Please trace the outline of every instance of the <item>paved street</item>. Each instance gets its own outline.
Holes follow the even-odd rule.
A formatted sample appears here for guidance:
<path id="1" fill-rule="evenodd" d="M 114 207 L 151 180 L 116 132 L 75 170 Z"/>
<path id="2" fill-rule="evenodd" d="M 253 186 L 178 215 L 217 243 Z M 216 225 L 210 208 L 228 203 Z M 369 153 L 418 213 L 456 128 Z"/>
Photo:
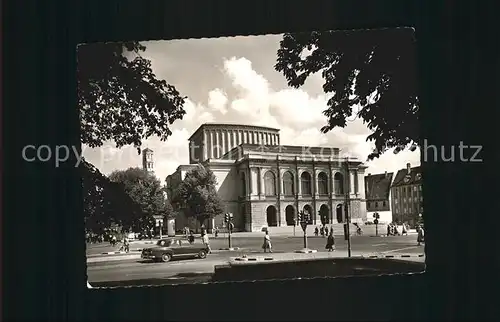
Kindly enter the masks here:
<path id="1" fill-rule="evenodd" d="M 227 262 L 229 258 L 248 254 L 257 255 L 262 253 L 260 247 L 262 243 L 262 238 L 234 238 L 232 247 L 240 247 L 239 251 L 216 251 L 203 260 L 199 259 L 173 261 L 168 263 L 158 263 L 142 262 L 138 258 L 122 260 L 106 261 L 103 257 L 101 262 L 88 263 L 88 270 L 89 282 L 97 286 L 139 285 L 152 284 L 199 282 L 209 281 L 210 275 L 214 271 L 214 266 Z M 380 237 L 360 236 L 353 236 L 352 241 L 352 255 L 380 254 L 385 255 L 411 254 L 416 255 L 424 253 L 424 247 L 416 245 L 415 236 Z M 272 239 L 274 253 L 292 252 L 303 247 L 303 240 L 299 237 L 276 237 Z M 324 253 L 326 239 L 321 237 L 308 237 L 308 247 Z M 346 242 L 343 238 L 336 238 L 336 256 L 346 256 L 347 247 Z M 213 250 L 227 247 L 227 239 L 218 238 L 210 240 Z M 136 281 L 123 283 L 118 281 Z M 113 282 L 101 285 L 101 282 Z"/>

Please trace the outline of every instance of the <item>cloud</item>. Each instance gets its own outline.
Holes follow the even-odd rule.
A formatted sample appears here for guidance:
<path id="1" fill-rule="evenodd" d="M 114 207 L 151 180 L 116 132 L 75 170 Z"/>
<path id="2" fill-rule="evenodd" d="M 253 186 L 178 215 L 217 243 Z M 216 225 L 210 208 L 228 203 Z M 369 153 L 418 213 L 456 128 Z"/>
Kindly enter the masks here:
<path id="1" fill-rule="evenodd" d="M 171 125 L 172 135 L 165 143 L 156 138 L 147 139 L 142 146 L 154 150 L 155 172 L 162 181 L 180 165 L 188 163 L 189 157 L 188 137 L 202 124 L 209 122 L 223 122 L 273 127 L 280 129 L 281 145 L 327 146 L 338 147 L 345 153 L 355 156 L 365 161 L 373 146 L 372 142 L 366 142 L 366 137 L 371 133 L 361 119 L 352 119 L 345 128 L 337 128 L 325 134 L 319 131 L 327 122 L 323 112 L 327 107 L 328 96 L 321 92 L 322 78 L 315 74 L 299 89 L 289 88 L 273 68 L 277 49 L 270 47 L 266 52 L 259 52 L 259 63 L 254 66 L 249 56 L 229 54 L 227 58 L 223 58 L 223 53 L 217 53 L 220 47 L 207 41 L 185 40 L 173 42 L 157 42 L 146 50 L 145 55 L 152 59 L 154 73 L 177 88 L 179 92 L 189 97 L 186 101 L 184 107 L 186 114 L 183 119 Z M 107 142 L 102 148 L 95 149 L 85 148 L 83 155 L 105 174 L 130 167 L 142 166 L 142 159 L 135 148 L 128 146 L 117 150 L 112 142 Z M 397 171 L 409 162 L 413 165 L 419 165 L 420 153 L 405 151 L 395 155 L 390 150 L 380 158 L 367 163 L 367 172 L 376 173 L 387 171 Z M 195 66 L 187 60 L 185 48 L 189 49 L 189 59 L 197 61 Z M 200 79 L 186 80 L 186 75 L 200 75 Z M 251 51 L 254 45 L 245 46 L 243 52 Z M 211 56 L 204 60 L 203 53 L 209 52 Z M 256 43 L 254 51 L 259 51 L 260 46 Z"/>
<path id="2" fill-rule="evenodd" d="M 209 92 L 208 105 L 212 110 L 220 112 L 222 114 L 226 114 L 227 110 L 226 106 L 228 99 L 223 91 L 217 88 Z"/>

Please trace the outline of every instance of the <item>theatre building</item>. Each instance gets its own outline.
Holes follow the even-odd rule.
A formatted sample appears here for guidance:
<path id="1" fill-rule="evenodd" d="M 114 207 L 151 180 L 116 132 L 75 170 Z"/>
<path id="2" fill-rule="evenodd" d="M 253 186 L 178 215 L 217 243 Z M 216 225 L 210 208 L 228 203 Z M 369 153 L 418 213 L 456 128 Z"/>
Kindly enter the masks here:
<path id="1" fill-rule="evenodd" d="M 189 138 L 190 154 L 190 165 L 180 165 L 175 172 L 167 177 L 167 189 L 169 196 L 185 176 L 186 172 L 197 166 L 203 166 L 209 168 L 217 178 L 217 190 L 226 207 L 225 211 L 234 214 L 235 231 L 260 231 L 264 228 L 271 228 L 271 231 L 288 231 L 293 229 L 297 212 L 304 209 L 312 214 L 310 225 L 343 223 L 345 219 L 344 205 L 348 193 L 350 201 L 350 213 L 352 222 L 361 222 L 366 220 L 364 172 L 366 168 L 357 158 L 341 158 L 339 149 L 334 147 L 313 147 L 280 145 L 279 129 L 255 126 L 228 124 L 204 124 Z M 197 224 L 187 219 L 181 214 L 176 222 L 176 230 L 182 229 L 186 225 L 192 226 Z M 223 227 L 223 214 L 208 223 L 209 229 L 214 226 Z"/>

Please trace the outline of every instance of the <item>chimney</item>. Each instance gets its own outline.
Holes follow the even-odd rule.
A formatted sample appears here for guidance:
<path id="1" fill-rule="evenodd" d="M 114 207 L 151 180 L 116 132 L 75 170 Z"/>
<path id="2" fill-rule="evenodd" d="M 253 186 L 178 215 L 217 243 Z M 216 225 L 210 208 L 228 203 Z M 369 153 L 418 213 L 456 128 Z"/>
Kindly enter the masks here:
<path id="1" fill-rule="evenodd" d="M 388 176 L 388 174 L 386 170 L 385 172 L 385 178 L 389 177 Z"/>
<path id="2" fill-rule="evenodd" d="M 407 168 L 407 173 L 410 174 L 411 170 L 411 164 L 409 163 L 408 162 L 406 166 Z"/>
<path id="3" fill-rule="evenodd" d="M 371 173 L 368 173 L 367 176 L 371 176 Z"/>

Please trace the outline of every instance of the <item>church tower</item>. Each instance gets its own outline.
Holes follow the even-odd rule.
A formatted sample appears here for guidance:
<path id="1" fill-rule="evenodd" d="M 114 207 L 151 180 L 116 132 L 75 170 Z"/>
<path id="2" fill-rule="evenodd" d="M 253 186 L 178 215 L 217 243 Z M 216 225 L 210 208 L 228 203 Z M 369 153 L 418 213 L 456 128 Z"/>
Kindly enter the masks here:
<path id="1" fill-rule="evenodd" d="M 148 172 L 153 173 L 154 171 L 153 152 L 153 150 L 147 148 L 142 151 L 142 155 L 143 161 L 142 159 L 143 165 L 143 169 L 147 171 Z"/>

